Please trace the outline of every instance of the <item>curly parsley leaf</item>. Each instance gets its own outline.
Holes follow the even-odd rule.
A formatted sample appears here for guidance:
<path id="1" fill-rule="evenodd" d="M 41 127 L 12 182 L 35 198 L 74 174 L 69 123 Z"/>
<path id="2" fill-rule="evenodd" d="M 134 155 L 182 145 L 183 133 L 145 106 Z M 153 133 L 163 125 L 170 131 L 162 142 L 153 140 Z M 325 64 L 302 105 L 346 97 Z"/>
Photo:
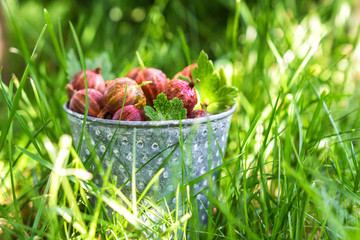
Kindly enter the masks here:
<path id="1" fill-rule="evenodd" d="M 193 68 L 192 74 L 194 79 L 199 79 L 201 82 L 196 83 L 196 87 L 199 93 L 200 97 L 200 103 L 204 106 L 206 106 L 208 111 L 212 114 L 220 113 L 226 110 L 234 104 L 235 104 L 238 93 L 238 89 L 235 87 L 227 85 L 226 76 L 221 68 L 219 73 L 215 71 L 212 61 L 208 59 L 207 54 L 202 50 L 197 61 L 198 67 Z"/>
<path id="2" fill-rule="evenodd" d="M 174 120 L 185 119 L 187 115 L 187 111 L 183 106 L 183 102 L 177 98 L 175 98 L 169 101 L 164 93 L 160 93 L 154 101 L 153 100 L 154 105 L 153 107 L 147 106 L 144 107 L 145 114 L 153 121 L 172 120 Z"/>

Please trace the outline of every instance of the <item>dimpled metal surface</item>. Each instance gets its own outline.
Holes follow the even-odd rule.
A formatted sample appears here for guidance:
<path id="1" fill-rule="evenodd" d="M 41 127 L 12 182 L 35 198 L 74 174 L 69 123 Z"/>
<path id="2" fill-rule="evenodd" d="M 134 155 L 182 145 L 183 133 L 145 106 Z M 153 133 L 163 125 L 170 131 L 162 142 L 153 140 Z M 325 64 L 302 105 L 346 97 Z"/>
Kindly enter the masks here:
<path id="1" fill-rule="evenodd" d="M 223 113 L 200 118 L 181 120 L 181 127 L 178 121 L 152 121 L 132 122 L 118 121 L 88 117 L 86 123 L 86 130 L 89 137 L 83 140 L 80 155 L 83 161 L 88 158 L 94 149 L 99 158 L 104 155 L 102 166 L 106 171 L 112 161 L 112 177 L 117 179 L 117 187 L 121 187 L 126 196 L 130 197 L 132 165 L 134 160 L 133 143 L 135 143 L 136 179 L 136 185 L 139 192 L 143 191 L 151 179 L 160 169 L 164 168 L 158 183 L 153 185 L 147 195 L 157 199 L 173 196 L 179 183 L 181 187 L 183 177 L 189 179 L 192 192 L 201 203 L 198 204 L 199 208 L 207 208 L 207 199 L 203 193 L 197 194 L 208 186 L 209 178 L 216 181 L 216 173 L 200 180 L 198 179 L 210 170 L 222 164 L 222 159 L 225 149 L 232 115 L 236 108 L 235 104 L 231 109 Z M 78 145 L 83 122 L 83 115 L 73 112 L 64 103 L 64 109 L 67 113 L 72 132 L 74 144 Z M 96 184 L 101 184 L 101 178 L 97 176 L 93 179 Z M 199 214 L 202 221 L 207 217 L 205 211 Z M 183 142 L 183 152 L 180 146 L 181 131 Z M 174 205 L 175 201 L 173 199 L 169 201 L 170 205 Z M 136 137 L 134 141 L 134 130 Z M 93 167 L 90 171 L 94 171 Z"/>

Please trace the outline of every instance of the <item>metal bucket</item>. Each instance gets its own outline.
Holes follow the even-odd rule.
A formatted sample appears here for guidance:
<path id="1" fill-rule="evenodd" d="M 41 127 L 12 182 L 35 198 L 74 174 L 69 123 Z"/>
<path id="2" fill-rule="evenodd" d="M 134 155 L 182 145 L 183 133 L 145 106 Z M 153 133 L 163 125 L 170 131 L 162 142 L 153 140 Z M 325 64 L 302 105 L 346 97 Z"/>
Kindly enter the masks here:
<path id="1" fill-rule="evenodd" d="M 105 170 L 109 167 L 111 155 L 112 165 L 112 176 L 117 178 L 117 187 L 122 187 L 122 191 L 130 197 L 132 167 L 133 161 L 133 143 L 135 143 L 136 179 L 136 185 L 138 192 L 142 192 L 153 177 L 160 169 L 165 168 L 159 178 L 158 184 L 154 184 L 147 195 L 152 196 L 157 200 L 168 197 L 171 206 L 175 204 L 174 194 L 179 183 L 184 186 L 190 182 L 191 191 L 198 201 L 199 210 L 208 206 L 207 197 L 201 191 L 208 187 L 209 180 L 216 180 L 216 173 L 206 174 L 211 170 L 221 165 L 226 146 L 232 115 L 236 109 L 236 104 L 226 112 L 206 117 L 191 119 L 164 121 L 118 121 L 87 117 L 86 122 L 86 128 L 90 141 L 90 148 L 88 145 L 89 141 L 83 140 L 80 152 L 80 156 L 83 160 L 89 158 L 92 149 L 96 146 L 95 153 L 99 156 L 105 155 L 102 162 L 102 166 Z M 80 138 L 84 115 L 74 112 L 68 108 L 68 102 L 62 106 L 67 114 L 73 136 L 74 144 L 78 145 Z M 110 152 L 106 150 L 112 139 L 114 144 Z M 94 177 L 94 182 L 100 185 L 101 178 Z M 206 220 L 208 216 L 199 216 L 202 221 Z"/>

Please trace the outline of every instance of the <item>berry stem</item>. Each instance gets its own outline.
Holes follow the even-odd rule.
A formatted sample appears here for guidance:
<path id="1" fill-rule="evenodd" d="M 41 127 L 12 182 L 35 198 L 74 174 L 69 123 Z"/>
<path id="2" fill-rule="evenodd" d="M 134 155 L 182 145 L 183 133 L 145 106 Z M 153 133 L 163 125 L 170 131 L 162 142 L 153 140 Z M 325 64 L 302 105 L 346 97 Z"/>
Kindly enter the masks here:
<path id="1" fill-rule="evenodd" d="M 94 69 L 94 72 L 98 74 L 102 73 L 101 72 L 101 68 L 102 70 L 101 66 L 98 66 L 98 67 Z"/>
<path id="2" fill-rule="evenodd" d="M 138 51 L 136 51 L 136 54 L 139 64 L 140 65 L 142 70 L 146 68 L 142 59 Z"/>
<path id="3" fill-rule="evenodd" d="M 140 84 L 137 86 L 141 87 L 151 83 L 153 83 L 153 81 L 145 81 Z"/>
<path id="4" fill-rule="evenodd" d="M 102 109 L 101 110 L 97 116 L 97 118 L 101 118 L 104 119 L 107 113 L 109 113 L 108 109 L 106 106 Z"/>
<path id="5" fill-rule="evenodd" d="M 73 87 L 73 85 L 69 84 L 67 84 L 65 88 L 68 94 L 68 95 L 69 101 L 75 93 L 76 91 Z"/>
<path id="6" fill-rule="evenodd" d="M 195 83 L 191 81 L 190 83 L 189 81 L 189 86 L 191 89 L 195 87 Z"/>

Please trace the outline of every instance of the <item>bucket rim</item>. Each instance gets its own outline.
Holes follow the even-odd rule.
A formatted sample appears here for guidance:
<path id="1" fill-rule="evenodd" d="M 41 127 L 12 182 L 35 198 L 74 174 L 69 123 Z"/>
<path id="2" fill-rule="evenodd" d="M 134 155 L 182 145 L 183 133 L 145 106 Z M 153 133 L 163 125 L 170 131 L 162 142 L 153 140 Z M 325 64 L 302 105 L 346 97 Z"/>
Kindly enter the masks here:
<path id="1" fill-rule="evenodd" d="M 136 127 L 140 128 L 159 127 L 179 126 L 180 122 L 179 120 L 154 121 L 121 121 L 106 119 L 104 119 L 88 116 L 87 115 L 86 124 L 91 124 L 91 123 L 103 125 L 108 126 L 115 126 L 119 125 L 121 127 Z M 213 122 L 226 118 L 232 115 L 235 111 L 237 107 L 235 103 L 230 109 L 226 111 L 221 113 L 208 116 L 190 119 L 185 119 L 181 120 L 181 125 L 184 126 L 207 123 L 208 121 Z M 69 102 L 65 102 L 63 106 L 64 111 L 70 116 L 83 121 L 84 115 L 73 111 L 68 108 Z"/>

